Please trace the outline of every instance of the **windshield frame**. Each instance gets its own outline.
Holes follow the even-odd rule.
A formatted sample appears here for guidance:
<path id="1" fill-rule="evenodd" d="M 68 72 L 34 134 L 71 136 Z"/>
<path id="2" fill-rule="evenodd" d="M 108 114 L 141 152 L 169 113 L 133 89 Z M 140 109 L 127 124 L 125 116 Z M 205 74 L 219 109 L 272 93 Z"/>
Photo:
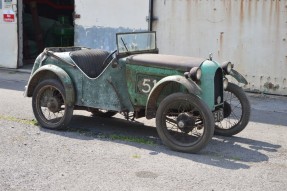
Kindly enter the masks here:
<path id="1" fill-rule="evenodd" d="M 142 31 L 138 32 L 132 32 L 116 33 L 116 41 L 117 53 L 117 57 L 123 57 L 135 54 L 152 53 L 158 53 L 158 51 L 156 39 L 156 32 L 154 31 Z M 154 38 L 154 48 L 141 50 L 129 50 L 128 47 L 124 46 L 126 45 L 123 41 L 122 39 L 122 42 L 119 42 L 121 38 L 118 36 L 129 35 L 135 35 L 138 34 L 153 34 Z M 123 44 L 126 51 L 120 51 L 120 47 L 118 46 L 121 44 Z"/>

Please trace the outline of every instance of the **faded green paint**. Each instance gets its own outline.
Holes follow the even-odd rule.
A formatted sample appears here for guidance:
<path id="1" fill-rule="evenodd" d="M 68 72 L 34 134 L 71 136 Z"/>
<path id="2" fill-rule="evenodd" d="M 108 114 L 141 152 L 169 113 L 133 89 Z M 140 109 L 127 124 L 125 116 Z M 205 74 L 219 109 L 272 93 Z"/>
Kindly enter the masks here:
<path id="1" fill-rule="evenodd" d="M 74 89 L 74 94 L 68 90 L 70 87 L 65 85 L 65 89 L 67 97 L 68 98 L 74 95 L 74 101 L 75 105 L 88 107 L 95 108 L 99 108 L 109 110 L 122 111 L 126 110 L 131 111 L 135 111 L 129 99 L 128 100 L 129 96 L 126 84 L 125 73 L 125 64 L 118 64 L 118 66 L 114 68 L 110 65 L 96 78 L 92 79 L 85 75 L 78 66 L 72 67 L 72 66 L 53 57 L 50 56 L 45 59 L 39 59 L 35 62 L 31 78 L 33 82 L 28 84 L 27 92 L 33 92 L 33 88 L 37 85 L 40 77 L 45 77 L 41 71 L 49 71 L 60 77 L 60 73 L 56 70 L 47 70 L 50 68 L 59 68 L 66 73 L 71 80 L 71 84 Z M 69 52 L 65 52 L 61 53 L 54 53 L 62 59 L 70 63 L 75 64 L 69 55 Z M 26 95 L 31 98 L 32 93 Z M 63 80 L 62 84 L 65 84 L 65 80 Z M 38 75 L 39 72 L 43 75 Z M 29 84 L 34 84 L 33 87 Z M 68 88 L 66 91 L 66 87 Z"/>
<path id="2" fill-rule="evenodd" d="M 119 111 L 134 111 L 133 105 L 131 103 L 129 99 L 128 89 L 126 84 L 127 84 L 125 76 L 126 71 L 126 67 L 124 63 L 118 63 L 116 67 L 112 67 L 111 63 L 101 74 L 101 75 L 94 79 L 92 79 L 84 75 L 83 80 L 82 101 L 81 105 L 89 107 L 101 108 L 103 109 Z"/>
<path id="3" fill-rule="evenodd" d="M 182 75 L 187 71 L 181 71 L 161 68 L 149 67 L 144 66 L 131 63 L 127 63 L 126 66 L 127 70 L 127 74 L 126 76 L 128 84 L 128 90 L 130 95 L 131 101 L 135 106 L 142 106 L 146 105 L 148 110 L 150 104 L 151 113 L 153 113 L 155 104 L 154 100 L 149 103 L 148 104 L 148 100 L 153 96 L 149 96 L 149 93 L 155 91 L 154 86 L 161 86 L 158 84 L 162 83 L 169 84 L 162 81 L 160 82 L 161 79 L 168 76 L 181 76 L 181 80 L 186 78 Z M 186 81 L 183 83 L 177 82 L 176 77 L 172 80 L 170 82 L 172 81 L 177 84 L 176 89 L 174 84 L 172 88 L 166 88 L 172 91 L 161 93 L 161 97 L 164 97 L 168 95 L 173 92 L 183 92 L 186 88 L 189 92 L 198 95 L 208 106 L 211 110 L 215 110 L 214 97 L 214 78 L 216 70 L 221 67 L 217 63 L 212 61 L 207 60 L 201 65 L 202 73 L 202 77 L 198 86 L 196 83 L 189 79 L 187 83 Z M 123 58 L 120 62 L 125 63 L 127 59 Z M 145 93 L 139 89 L 141 88 L 147 92 Z M 156 97 L 156 101 L 160 100 L 162 99 L 157 99 L 158 95 Z M 189 86 L 191 86 L 190 91 L 188 90 Z M 148 79 L 145 81 L 142 79 Z M 187 85 L 188 82 L 191 85 Z M 156 83 L 153 81 L 156 80 Z"/>
<path id="4" fill-rule="evenodd" d="M 236 79 L 237 81 L 246 85 L 248 84 L 247 80 L 238 72 L 236 70 L 232 69 L 230 75 Z"/>
<path id="5" fill-rule="evenodd" d="M 71 79 L 67 73 L 61 68 L 55 65 L 49 64 L 41 67 L 37 70 L 35 70 L 35 71 L 29 80 L 26 92 L 27 96 L 32 96 L 33 91 L 36 86 L 36 85 L 41 77 L 46 75 L 49 71 L 50 72 L 56 75 L 60 80 L 64 87 L 64 91 L 65 90 L 67 104 L 71 106 L 74 105 L 75 101 L 75 93 L 73 84 Z"/>
<path id="6" fill-rule="evenodd" d="M 76 105 L 80 106 L 84 106 L 94 108 L 99 108 L 108 110 L 123 111 L 127 110 L 130 111 L 135 111 L 129 99 L 126 99 L 129 97 L 126 84 L 125 73 L 125 64 L 118 64 L 117 67 L 112 67 L 111 62 L 99 76 L 95 78 L 91 78 L 84 74 L 78 66 L 74 62 L 71 58 L 69 52 L 64 52 L 62 53 L 54 53 L 59 57 L 67 62 L 71 63 L 75 65 L 75 67 L 60 61 L 54 58 L 49 57 L 49 59 L 58 61 L 54 63 L 60 65 L 64 68 L 71 77 L 74 83 L 77 95 L 77 100 Z"/>
<path id="7" fill-rule="evenodd" d="M 130 96 L 131 102 L 136 106 L 145 107 L 148 99 L 148 96 L 150 92 L 156 83 L 166 76 L 177 75 L 183 75 L 183 72 L 178 71 L 170 69 L 157 68 L 153 67 L 148 67 L 140 65 L 129 63 L 130 64 L 126 64 L 126 75 L 128 91 Z M 120 60 L 120 63 L 124 64 L 126 62 L 126 58 Z M 178 89 L 174 89 L 173 92 L 178 91 L 180 90 Z M 167 92 L 164 93 L 168 93 L 168 89 Z"/>
<path id="8" fill-rule="evenodd" d="M 32 70 L 32 72 L 30 73 L 34 74 L 36 70 L 40 67 L 41 63 L 48 57 L 44 54 L 46 53 L 41 53 L 35 60 Z"/>
<path id="9" fill-rule="evenodd" d="M 64 85 L 67 97 L 68 103 L 88 107 L 119 111 L 128 111 L 133 112 L 135 108 L 150 109 L 154 113 L 159 102 L 166 96 L 174 92 L 188 92 L 198 95 L 208 106 L 212 110 L 214 110 L 214 75 L 219 66 L 216 62 L 206 60 L 200 67 L 202 71 L 202 77 L 199 83 L 197 84 L 191 80 L 184 77 L 184 71 L 139 65 L 133 63 L 127 62 L 126 58 L 119 59 L 116 65 L 110 63 L 104 71 L 96 78 L 90 78 L 83 73 L 69 56 L 69 52 L 54 52 L 54 54 L 63 60 L 60 60 L 54 57 L 41 54 L 36 60 L 28 86 L 27 92 L 27 96 L 32 96 L 33 90 L 41 78 L 51 77 L 46 73 L 51 72 L 58 77 Z"/>
<path id="10" fill-rule="evenodd" d="M 202 91 L 200 96 L 205 102 L 211 110 L 213 110 L 215 109 L 214 98 L 214 78 L 216 70 L 220 67 L 219 66 L 216 62 L 208 60 L 207 60 L 202 63 L 201 68 L 202 72 L 202 76 L 200 80 L 200 85 L 199 85 Z"/>
<path id="11" fill-rule="evenodd" d="M 42 64 L 42 65 L 49 64 L 53 64 L 58 66 L 64 70 L 70 77 L 73 83 L 75 91 L 75 103 L 77 106 L 80 102 L 81 104 L 82 96 L 82 92 L 81 94 L 82 89 L 82 85 L 83 75 L 79 68 L 75 66 L 75 67 L 72 66 L 53 57 L 49 56 Z M 74 63 L 72 59 L 70 58 L 69 53 L 64 53 L 58 54 L 60 53 L 56 53 L 54 54 L 60 57 L 67 62 L 72 63 Z"/>
<path id="12" fill-rule="evenodd" d="M 188 93 L 194 94 L 198 96 L 200 95 L 201 91 L 200 87 L 193 81 L 182 76 L 178 75 L 174 75 L 172 76 L 168 76 L 160 80 L 153 88 L 148 97 L 148 101 L 146 105 L 146 118 L 149 119 L 150 119 L 156 116 L 157 103 L 159 99 L 159 96 L 162 91 L 162 89 L 168 85 L 170 83 L 174 83 L 179 84 L 186 89 Z"/>

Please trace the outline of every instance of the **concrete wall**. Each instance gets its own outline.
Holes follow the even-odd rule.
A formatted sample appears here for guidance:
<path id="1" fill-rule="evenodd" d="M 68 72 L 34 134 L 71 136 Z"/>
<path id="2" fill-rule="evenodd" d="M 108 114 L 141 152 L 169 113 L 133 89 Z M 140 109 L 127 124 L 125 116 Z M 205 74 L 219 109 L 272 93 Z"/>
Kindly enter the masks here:
<path id="1" fill-rule="evenodd" d="M 148 23 L 146 20 L 146 16 L 148 16 L 149 8 L 149 0 L 122 0 L 118 1 L 112 0 L 75 0 L 75 12 L 80 15 L 81 18 L 75 19 L 75 46 L 84 46 L 94 48 L 98 48 L 105 49 L 111 51 L 116 48 L 116 42 L 115 33 L 120 32 L 139 31 L 148 29 Z"/>
<path id="2" fill-rule="evenodd" d="M 161 53 L 206 57 L 207 58 L 209 53 L 213 53 L 215 60 L 221 61 L 230 60 L 235 64 L 235 68 L 245 76 L 249 83 L 245 88 L 247 90 L 283 95 L 287 95 L 287 0 L 154 0 L 154 16 L 159 19 L 153 23 L 153 30 L 157 31 L 158 46 Z"/>

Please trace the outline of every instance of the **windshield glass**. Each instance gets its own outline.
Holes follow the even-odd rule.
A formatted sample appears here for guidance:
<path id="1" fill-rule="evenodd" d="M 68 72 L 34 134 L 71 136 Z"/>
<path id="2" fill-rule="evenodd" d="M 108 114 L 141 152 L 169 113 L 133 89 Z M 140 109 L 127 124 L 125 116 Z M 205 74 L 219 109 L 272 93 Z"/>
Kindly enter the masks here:
<path id="1" fill-rule="evenodd" d="M 133 33 L 118 33 L 117 36 L 117 45 L 118 53 L 124 53 L 139 52 L 143 51 L 144 52 L 157 49 L 156 48 L 156 36 L 155 32 L 137 32 Z"/>

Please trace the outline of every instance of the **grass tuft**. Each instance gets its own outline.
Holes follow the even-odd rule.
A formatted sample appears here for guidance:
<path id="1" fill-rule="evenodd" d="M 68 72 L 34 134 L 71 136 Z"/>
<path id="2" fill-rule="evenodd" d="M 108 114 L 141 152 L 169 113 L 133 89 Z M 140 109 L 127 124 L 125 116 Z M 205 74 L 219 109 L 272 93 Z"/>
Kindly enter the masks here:
<path id="1" fill-rule="evenodd" d="M 112 135 L 110 135 L 107 137 L 113 140 L 117 140 L 131 142 L 137 143 L 150 145 L 154 145 L 154 142 L 145 138 L 139 137 L 128 136 L 122 135 L 110 134 Z"/>
<path id="2" fill-rule="evenodd" d="M 146 138 L 140 137 L 129 136 L 125 135 L 109 134 L 105 134 L 97 133 L 85 130 L 80 129 L 76 129 L 72 128 L 74 129 L 68 129 L 67 131 L 71 132 L 75 132 L 81 134 L 85 136 L 100 138 L 115 140 L 130 142 L 144 144 L 151 145 L 155 145 L 155 142 Z M 38 122 L 34 119 L 30 120 L 26 119 L 22 119 L 10 116 L 6 116 L 0 115 L 0 120 L 3 120 L 15 122 L 28 125 L 38 126 Z"/>
<path id="3" fill-rule="evenodd" d="M 0 115 L 0 120 L 3 120 L 15 122 L 23 124 L 38 126 L 38 124 L 36 120 L 34 119 L 31 120 L 16 118 L 17 117 L 7 116 Z"/>
<path id="4" fill-rule="evenodd" d="M 134 154 L 132 157 L 138 159 L 142 157 L 138 154 Z"/>

